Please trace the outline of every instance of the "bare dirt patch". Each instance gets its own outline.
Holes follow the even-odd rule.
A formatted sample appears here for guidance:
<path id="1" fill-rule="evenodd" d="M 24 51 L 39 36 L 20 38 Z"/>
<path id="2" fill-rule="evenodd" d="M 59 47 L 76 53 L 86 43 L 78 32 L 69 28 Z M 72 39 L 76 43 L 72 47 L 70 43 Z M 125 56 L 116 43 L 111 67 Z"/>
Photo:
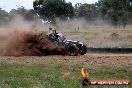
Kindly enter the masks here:
<path id="1" fill-rule="evenodd" d="M 86 64 L 92 66 L 100 66 L 104 65 L 117 66 L 127 66 L 132 65 L 132 55 L 130 56 L 131 55 L 127 56 L 115 56 L 109 55 L 111 56 L 106 55 L 108 56 L 103 55 L 97 56 L 99 55 L 87 55 L 74 57 L 72 56 L 59 56 L 55 55 L 57 56 L 53 55 L 55 56 L 41 56 L 43 57 L 32 56 L 16 57 L 10 57 L 2 56 L 1 55 L 0 60 L 1 65 L 3 63 L 12 64 L 16 63 L 14 64 L 53 64 L 51 63 L 55 64 L 60 63 L 78 65 L 84 64 L 84 65 Z"/>

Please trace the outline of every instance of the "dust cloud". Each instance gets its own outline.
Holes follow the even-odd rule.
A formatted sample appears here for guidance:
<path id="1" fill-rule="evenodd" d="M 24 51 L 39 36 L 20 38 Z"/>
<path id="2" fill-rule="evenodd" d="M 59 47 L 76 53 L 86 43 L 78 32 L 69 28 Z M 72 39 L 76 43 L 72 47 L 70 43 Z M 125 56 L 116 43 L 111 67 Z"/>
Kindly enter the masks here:
<path id="1" fill-rule="evenodd" d="M 57 54 L 62 54 L 61 51 L 64 51 L 64 47 L 52 42 L 49 40 L 47 35 L 48 33 L 48 27 L 43 27 L 37 23 L 33 22 L 29 22 L 25 21 L 24 20 L 22 17 L 18 16 L 19 17 L 15 17 L 15 19 L 11 21 L 8 25 L 1 26 L 0 29 L 0 55 L 3 56 L 33 56 L 40 55 Z"/>

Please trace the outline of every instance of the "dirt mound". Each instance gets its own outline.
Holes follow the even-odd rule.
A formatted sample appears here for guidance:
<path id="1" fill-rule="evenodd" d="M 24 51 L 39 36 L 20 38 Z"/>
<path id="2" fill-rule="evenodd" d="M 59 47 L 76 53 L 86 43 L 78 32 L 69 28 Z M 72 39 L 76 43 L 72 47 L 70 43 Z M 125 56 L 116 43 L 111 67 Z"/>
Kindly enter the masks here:
<path id="1" fill-rule="evenodd" d="M 64 47 L 52 42 L 49 40 L 47 35 L 46 32 L 40 32 L 24 31 L 19 31 L 21 30 L 17 31 L 18 30 L 14 31 L 13 31 L 9 33 L 6 33 L 9 35 L 5 35 L 0 37 L 0 41 L 1 41 L 3 46 L 0 50 L 1 55 L 8 56 L 32 56 L 41 55 L 56 54 L 63 54 L 65 53 L 61 51 L 64 51 Z"/>

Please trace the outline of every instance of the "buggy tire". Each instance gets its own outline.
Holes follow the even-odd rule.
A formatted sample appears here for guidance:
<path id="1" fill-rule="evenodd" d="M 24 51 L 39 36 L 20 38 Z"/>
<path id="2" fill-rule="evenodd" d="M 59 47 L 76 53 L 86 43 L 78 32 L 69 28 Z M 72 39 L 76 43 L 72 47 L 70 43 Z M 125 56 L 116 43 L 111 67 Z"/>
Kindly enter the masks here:
<path id="1" fill-rule="evenodd" d="M 83 55 L 87 53 L 87 47 L 88 46 L 84 45 L 80 48 L 79 53 L 81 55 Z"/>
<path id="2" fill-rule="evenodd" d="M 67 45 L 66 51 L 67 55 L 72 56 L 77 56 L 79 53 L 79 48 L 75 45 L 69 45 L 68 47 Z"/>

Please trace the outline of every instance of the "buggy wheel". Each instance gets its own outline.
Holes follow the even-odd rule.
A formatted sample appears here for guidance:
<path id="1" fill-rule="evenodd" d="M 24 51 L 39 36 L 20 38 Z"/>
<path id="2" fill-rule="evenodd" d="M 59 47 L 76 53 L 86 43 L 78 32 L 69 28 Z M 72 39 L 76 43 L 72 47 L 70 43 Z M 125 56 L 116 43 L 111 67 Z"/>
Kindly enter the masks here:
<path id="1" fill-rule="evenodd" d="M 71 46 L 67 46 L 67 55 L 72 56 L 77 56 L 79 52 L 79 48 L 75 45 L 69 45 Z"/>
<path id="2" fill-rule="evenodd" d="M 80 48 L 79 53 L 81 55 L 83 55 L 87 53 L 87 47 L 88 46 L 84 45 Z"/>

